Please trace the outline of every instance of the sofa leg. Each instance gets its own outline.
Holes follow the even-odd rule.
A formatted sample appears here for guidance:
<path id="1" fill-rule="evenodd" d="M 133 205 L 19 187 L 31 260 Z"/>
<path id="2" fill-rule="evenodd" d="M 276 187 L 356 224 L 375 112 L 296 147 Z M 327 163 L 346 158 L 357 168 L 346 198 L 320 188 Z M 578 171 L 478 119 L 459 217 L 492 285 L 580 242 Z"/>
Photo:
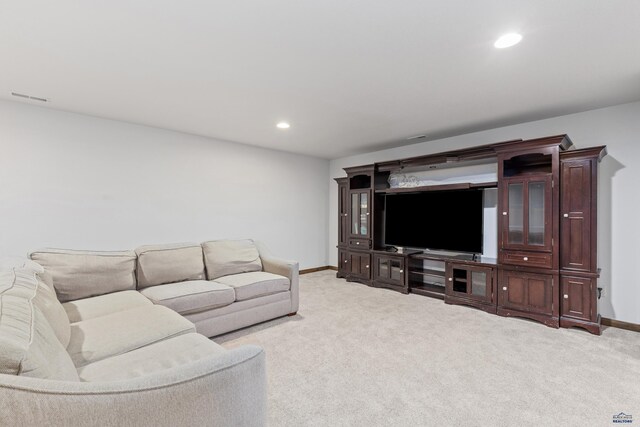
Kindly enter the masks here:
<path id="1" fill-rule="evenodd" d="M 287 314 L 287 316 L 294 316 L 298 313 L 296 312 L 291 313 Z"/>

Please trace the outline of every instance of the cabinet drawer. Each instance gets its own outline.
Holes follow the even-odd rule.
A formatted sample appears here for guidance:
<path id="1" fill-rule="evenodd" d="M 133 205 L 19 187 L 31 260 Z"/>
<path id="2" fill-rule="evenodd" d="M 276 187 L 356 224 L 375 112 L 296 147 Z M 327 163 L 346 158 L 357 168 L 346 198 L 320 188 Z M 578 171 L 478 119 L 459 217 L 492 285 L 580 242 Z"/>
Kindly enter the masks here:
<path id="1" fill-rule="evenodd" d="M 349 247 L 356 249 L 363 249 L 365 250 L 370 249 L 371 244 L 371 240 L 370 239 L 366 239 L 350 238 L 349 241 Z"/>
<path id="2" fill-rule="evenodd" d="M 552 268 L 552 254 L 548 253 L 536 253 L 520 251 L 503 251 L 503 263 L 506 264 L 544 268 Z"/>

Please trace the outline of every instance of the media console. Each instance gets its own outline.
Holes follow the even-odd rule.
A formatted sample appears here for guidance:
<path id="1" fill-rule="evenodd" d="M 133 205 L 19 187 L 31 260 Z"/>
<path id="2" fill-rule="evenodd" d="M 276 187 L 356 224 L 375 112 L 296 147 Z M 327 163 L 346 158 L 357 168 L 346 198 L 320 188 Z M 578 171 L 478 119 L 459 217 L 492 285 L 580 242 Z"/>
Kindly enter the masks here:
<path id="1" fill-rule="evenodd" d="M 337 179 L 339 193 L 338 276 L 350 281 L 443 299 L 445 303 L 468 305 L 503 316 L 517 316 L 536 320 L 552 327 L 581 327 L 595 334 L 600 334 L 600 318 L 597 308 L 599 271 L 597 267 L 597 169 L 599 161 L 606 155 L 606 147 L 602 146 L 576 150 L 567 134 L 529 140 L 516 140 L 368 165 L 345 168 L 346 177 Z M 445 191 L 489 188 L 497 189 L 497 259 L 428 251 L 406 250 L 401 253 L 389 252 L 384 243 L 385 195 L 407 192 Z M 417 172 L 493 163 L 497 168 L 497 179 L 484 182 L 464 182 L 394 187 L 389 184 L 391 174 Z"/>

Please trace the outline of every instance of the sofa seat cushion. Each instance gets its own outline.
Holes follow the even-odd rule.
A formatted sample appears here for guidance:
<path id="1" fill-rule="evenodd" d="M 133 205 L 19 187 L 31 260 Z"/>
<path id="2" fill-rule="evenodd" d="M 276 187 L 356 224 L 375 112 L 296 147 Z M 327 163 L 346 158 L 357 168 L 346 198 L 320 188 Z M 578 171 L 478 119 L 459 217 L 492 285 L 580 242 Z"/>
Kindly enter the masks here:
<path id="1" fill-rule="evenodd" d="M 137 273 L 138 289 L 164 284 L 194 280 L 202 280 L 206 278 L 202 247 L 198 244 L 188 244 L 181 244 L 149 245 L 138 247 L 135 251 L 138 256 Z"/>
<path id="2" fill-rule="evenodd" d="M 136 291 L 122 291 L 109 294 L 67 302 L 62 304 L 71 323 L 79 322 L 135 308 L 153 305 L 151 301 Z"/>
<path id="3" fill-rule="evenodd" d="M 122 354 L 87 365 L 78 369 L 78 373 L 81 380 L 90 382 L 123 380 L 148 375 L 205 358 L 214 354 L 225 352 L 224 348 L 202 335 L 194 333 L 188 333 Z"/>
<path id="4" fill-rule="evenodd" d="M 285 291 L 289 290 L 290 286 L 289 279 L 283 276 L 265 272 L 250 272 L 230 275 L 218 278 L 215 281 L 234 288 L 236 296 L 236 300 L 240 301 Z"/>
<path id="5" fill-rule="evenodd" d="M 165 306 L 181 314 L 197 312 L 231 304 L 235 301 L 235 293 L 232 287 L 219 283 L 202 280 L 196 280 L 149 287 L 141 290 L 140 293 L 151 300 L 153 303 Z"/>
<path id="6" fill-rule="evenodd" d="M 136 290 L 136 285 L 135 269 L 136 265 L 136 254 L 132 251 L 118 251 L 106 252 L 54 249 L 42 249 L 31 253 L 30 258 L 42 266 L 51 276 L 59 300 L 63 302 L 126 290 Z"/>
<path id="7" fill-rule="evenodd" d="M 168 308 L 157 305 L 150 305 L 123 311 L 71 324 L 71 338 L 67 350 L 76 368 L 110 357 L 118 355 L 186 333 L 195 332 L 194 324 Z"/>

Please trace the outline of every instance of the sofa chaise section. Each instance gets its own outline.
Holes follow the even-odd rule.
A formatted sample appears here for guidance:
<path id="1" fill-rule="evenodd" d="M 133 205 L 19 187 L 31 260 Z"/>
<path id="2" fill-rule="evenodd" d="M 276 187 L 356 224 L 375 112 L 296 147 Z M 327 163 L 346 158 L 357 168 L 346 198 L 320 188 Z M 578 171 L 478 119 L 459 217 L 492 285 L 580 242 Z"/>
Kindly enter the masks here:
<path id="1" fill-rule="evenodd" d="M 181 425 L 204 426 L 266 426 L 266 376 L 264 351 L 257 346 L 247 345 L 149 375 L 118 381 L 79 382 L 52 380 L 0 374 L 0 425 L 94 426 L 119 425 L 159 427 L 172 427 Z"/>

